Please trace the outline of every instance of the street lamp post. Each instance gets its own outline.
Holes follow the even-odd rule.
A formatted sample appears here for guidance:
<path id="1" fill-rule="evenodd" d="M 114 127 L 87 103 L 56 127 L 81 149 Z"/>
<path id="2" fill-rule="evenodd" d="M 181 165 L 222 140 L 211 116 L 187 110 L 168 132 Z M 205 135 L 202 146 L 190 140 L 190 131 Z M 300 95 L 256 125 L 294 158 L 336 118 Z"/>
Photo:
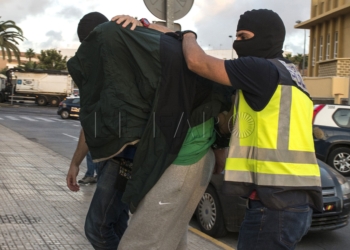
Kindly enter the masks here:
<path id="1" fill-rule="evenodd" d="M 230 36 L 228 37 L 232 39 L 232 46 L 231 59 L 233 59 L 233 36 L 232 35 L 228 35 Z"/>
<path id="2" fill-rule="evenodd" d="M 306 29 L 304 29 L 304 42 L 303 53 L 303 57 L 302 68 L 303 76 L 305 75 L 305 71 L 304 73 L 305 67 L 305 55 L 306 39 Z M 296 23 L 299 24 L 302 22 L 299 20 L 297 20 Z"/>

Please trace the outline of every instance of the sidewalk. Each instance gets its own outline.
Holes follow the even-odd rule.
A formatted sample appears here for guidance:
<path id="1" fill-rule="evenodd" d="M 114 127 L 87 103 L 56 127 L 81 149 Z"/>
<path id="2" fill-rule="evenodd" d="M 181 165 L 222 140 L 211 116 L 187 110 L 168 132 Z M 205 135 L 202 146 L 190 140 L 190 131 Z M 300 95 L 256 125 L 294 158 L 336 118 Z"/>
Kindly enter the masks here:
<path id="1" fill-rule="evenodd" d="M 11 249 L 79 249 L 87 250 L 93 249 L 85 237 L 83 228 L 85 217 L 94 191 L 95 185 L 81 187 L 80 191 L 76 193 L 69 191 L 66 185 L 65 178 L 70 160 L 36 143 L 1 125 L 0 126 L 0 250 Z M 201 234 L 191 229 L 188 236 L 189 250 L 203 250 L 232 249 L 207 236 Z M 82 166 L 81 173 L 86 172 Z"/>

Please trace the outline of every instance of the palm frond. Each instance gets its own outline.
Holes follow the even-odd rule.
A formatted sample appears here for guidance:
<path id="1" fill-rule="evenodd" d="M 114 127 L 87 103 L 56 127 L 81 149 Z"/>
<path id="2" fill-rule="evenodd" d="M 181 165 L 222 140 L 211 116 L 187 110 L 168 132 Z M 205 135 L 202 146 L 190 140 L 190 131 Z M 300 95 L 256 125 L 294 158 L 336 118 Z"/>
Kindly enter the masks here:
<path id="1" fill-rule="evenodd" d="M 16 58 L 19 64 L 20 62 L 20 52 L 17 46 L 18 44 L 19 46 L 19 41 L 22 41 L 26 38 L 23 36 L 23 32 L 21 28 L 17 26 L 15 22 L 11 20 L 7 20 L 9 21 L 0 21 L 0 46 L 2 53 L 3 59 L 7 56 L 9 61 L 11 62 L 12 60 L 12 56 L 16 57 Z"/>

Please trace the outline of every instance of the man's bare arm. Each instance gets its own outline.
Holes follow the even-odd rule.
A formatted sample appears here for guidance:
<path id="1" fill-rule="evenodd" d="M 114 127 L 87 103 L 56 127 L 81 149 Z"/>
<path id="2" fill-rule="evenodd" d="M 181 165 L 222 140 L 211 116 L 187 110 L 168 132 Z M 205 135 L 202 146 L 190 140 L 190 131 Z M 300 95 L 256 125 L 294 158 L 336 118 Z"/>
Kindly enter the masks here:
<path id="1" fill-rule="evenodd" d="M 82 128 L 81 130 L 76 150 L 75 151 L 73 157 L 71 161 L 69 170 L 67 174 L 66 180 L 68 188 L 72 191 L 79 191 L 79 186 L 77 183 L 76 178 L 79 172 L 79 167 L 81 163 L 87 154 L 88 152 L 88 147 L 85 141 L 85 136 Z"/>
<path id="2" fill-rule="evenodd" d="M 130 16 L 126 15 L 118 15 L 114 17 L 113 16 L 112 21 L 114 21 L 118 24 L 122 24 L 122 27 L 126 27 L 130 24 L 132 24 L 131 28 L 129 29 L 133 30 L 137 27 L 135 26 L 143 26 L 141 22 L 138 20 Z M 164 26 L 159 25 L 151 23 L 148 28 L 154 29 L 164 33 L 169 32 L 174 32 L 174 31 Z"/>
<path id="3" fill-rule="evenodd" d="M 218 59 L 210 56 L 206 54 L 196 42 L 196 36 L 192 33 L 186 33 L 183 37 L 183 51 L 186 62 L 189 69 L 202 77 L 207 78 L 221 84 L 231 86 L 231 84 L 226 71 L 224 63 L 224 60 Z"/>

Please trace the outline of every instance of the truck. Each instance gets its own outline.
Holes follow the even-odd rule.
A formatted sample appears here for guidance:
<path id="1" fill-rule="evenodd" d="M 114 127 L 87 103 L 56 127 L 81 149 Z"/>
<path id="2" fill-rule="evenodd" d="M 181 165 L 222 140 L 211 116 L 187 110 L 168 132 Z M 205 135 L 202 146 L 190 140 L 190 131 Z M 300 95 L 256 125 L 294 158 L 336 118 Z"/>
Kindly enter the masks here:
<path id="1" fill-rule="evenodd" d="M 0 102 L 11 101 L 25 101 L 32 100 L 40 106 L 44 106 L 48 104 L 52 106 L 58 106 L 61 101 L 68 96 L 73 95 L 74 83 L 68 72 L 64 71 L 48 70 L 38 70 L 24 71 L 20 69 L 13 68 L 6 71 L 6 79 L 4 79 L 3 74 L 0 78 L 1 85 L 0 98 Z"/>

